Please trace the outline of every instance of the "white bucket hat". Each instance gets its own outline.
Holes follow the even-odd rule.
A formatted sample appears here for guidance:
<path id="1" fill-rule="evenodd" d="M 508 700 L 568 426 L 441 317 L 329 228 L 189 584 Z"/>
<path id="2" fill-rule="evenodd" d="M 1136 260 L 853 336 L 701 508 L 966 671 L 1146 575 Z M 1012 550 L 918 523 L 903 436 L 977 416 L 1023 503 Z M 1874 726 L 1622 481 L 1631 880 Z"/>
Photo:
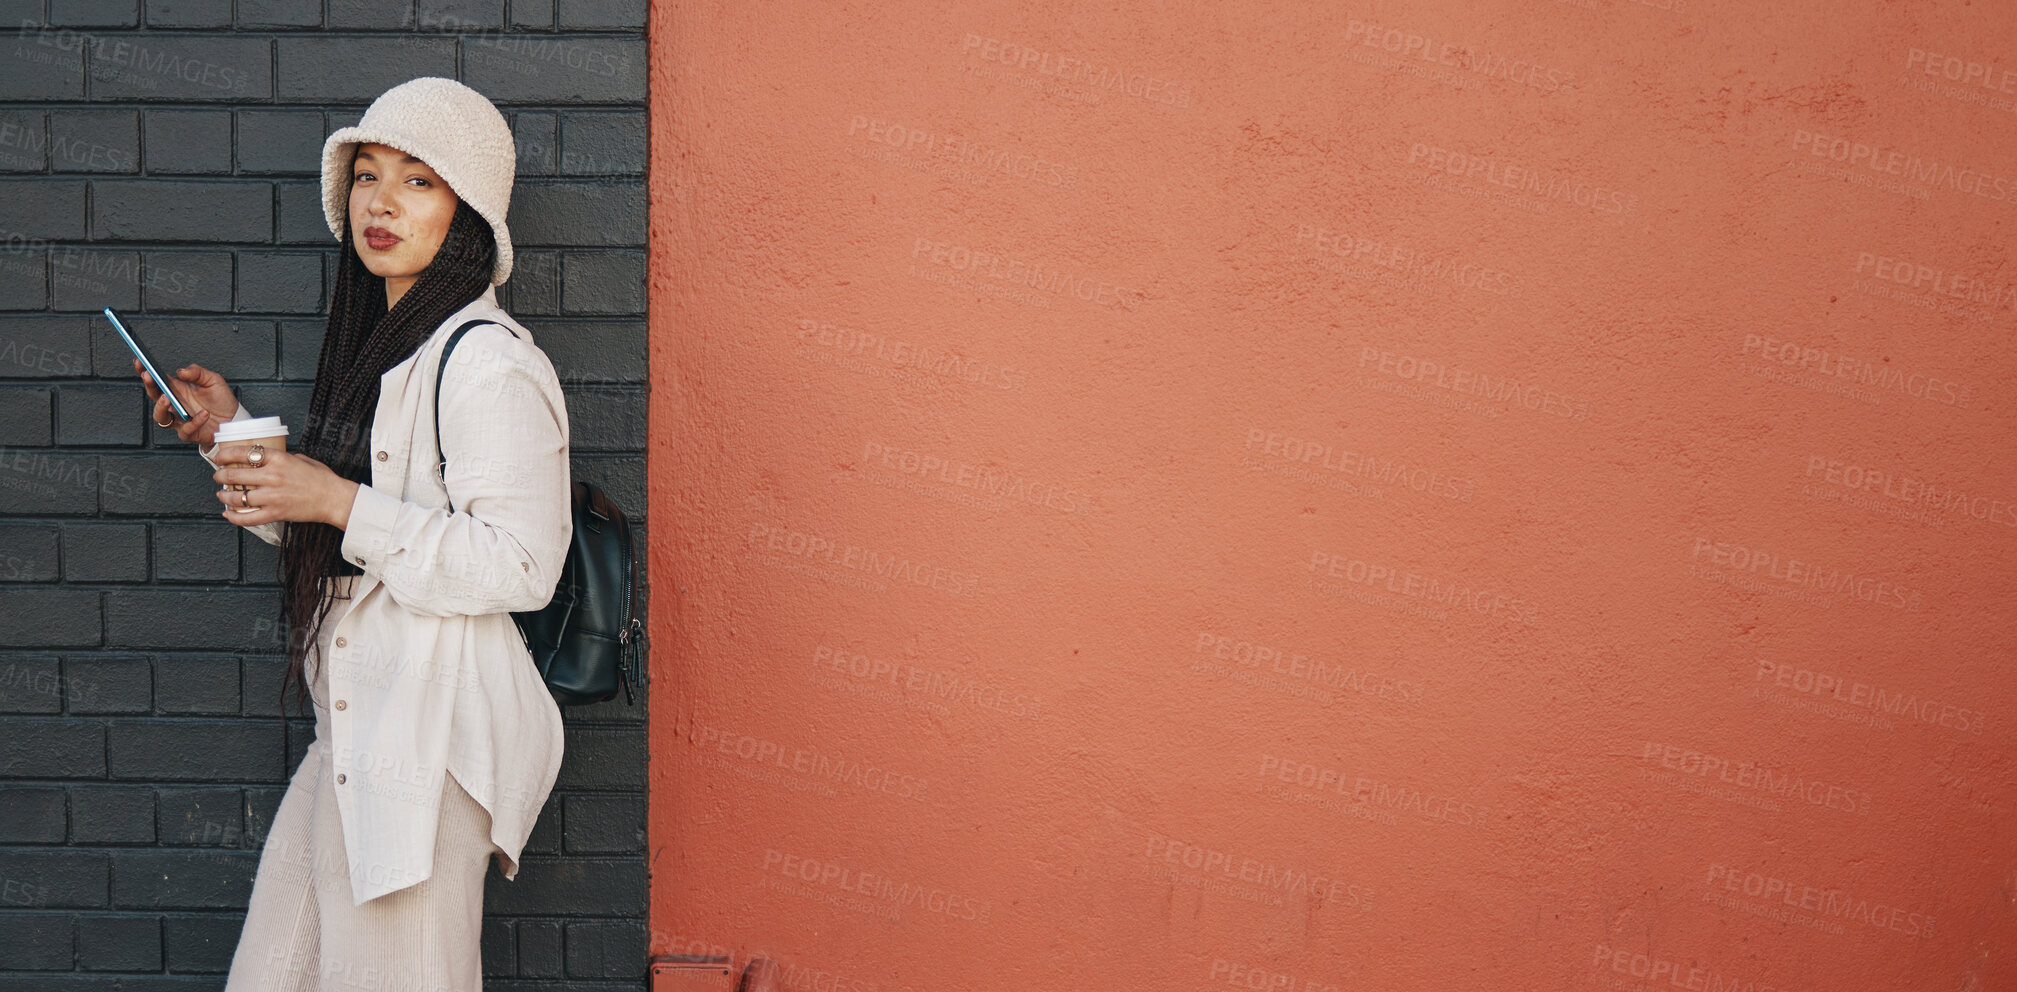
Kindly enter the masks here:
<path id="1" fill-rule="evenodd" d="M 374 100 L 356 126 L 339 129 L 326 138 L 322 162 L 321 192 L 325 218 L 332 233 L 341 239 L 346 217 L 352 162 L 357 144 L 381 142 L 421 159 L 490 224 L 495 235 L 497 255 L 490 284 L 499 286 L 507 280 L 513 264 L 513 251 L 506 220 L 515 173 L 515 143 L 501 112 L 482 94 L 460 82 L 442 77 L 420 77 L 393 87 Z"/>

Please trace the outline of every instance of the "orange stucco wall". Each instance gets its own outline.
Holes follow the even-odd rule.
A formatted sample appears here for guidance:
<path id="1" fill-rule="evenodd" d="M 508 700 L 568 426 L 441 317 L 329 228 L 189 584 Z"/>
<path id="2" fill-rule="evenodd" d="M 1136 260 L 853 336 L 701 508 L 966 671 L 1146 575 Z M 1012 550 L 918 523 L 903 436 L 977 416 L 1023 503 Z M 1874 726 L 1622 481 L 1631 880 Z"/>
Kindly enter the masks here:
<path id="1" fill-rule="evenodd" d="M 652 951 L 774 957 L 793 989 L 1996 989 L 2017 985 L 2017 795 L 2012 795 L 2017 277 L 2017 22 L 2002 5 L 1648 2 L 1070 4 L 657 2 L 652 19 Z"/>

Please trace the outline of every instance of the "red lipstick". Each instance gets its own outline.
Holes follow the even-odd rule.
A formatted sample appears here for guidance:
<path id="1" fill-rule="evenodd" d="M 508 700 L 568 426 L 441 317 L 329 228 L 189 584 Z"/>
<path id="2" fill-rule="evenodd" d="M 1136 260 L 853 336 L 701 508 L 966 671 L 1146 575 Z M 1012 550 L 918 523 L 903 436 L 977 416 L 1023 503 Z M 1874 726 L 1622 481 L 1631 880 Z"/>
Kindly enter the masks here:
<path id="1" fill-rule="evenodd" d="M 389 250 L 402 239 L 382 227 L 372 226 L 364 229 L 364 236 L 367 243 L 373 250 L 384 251 Z"/>

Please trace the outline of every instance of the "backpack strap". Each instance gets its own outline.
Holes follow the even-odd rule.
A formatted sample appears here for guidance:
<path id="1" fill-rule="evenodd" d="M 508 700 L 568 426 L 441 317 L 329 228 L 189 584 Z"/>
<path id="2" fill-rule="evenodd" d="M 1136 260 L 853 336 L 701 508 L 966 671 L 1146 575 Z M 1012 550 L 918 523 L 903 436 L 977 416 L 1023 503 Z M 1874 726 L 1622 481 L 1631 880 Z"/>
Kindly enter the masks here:
<path id="1" fill-rule="evenodd" d="M 454 347 L 467 331 L 479 325 L 498 322 L 484 319 L 475 319 L 460 325 L 450 336 L 440 355 L 437 371 L 436 388 L 434 399 L 434 427 L 438 457 L 437 474 L 446 490 L 445 474 L 447 459 L 442 446 L 440 427 L 440 396 L 449 357 Z M 452 496 L 449 500 L 449 511 L 453 513 Z M 517 333 L 506 327 L 515 337 Z"/>

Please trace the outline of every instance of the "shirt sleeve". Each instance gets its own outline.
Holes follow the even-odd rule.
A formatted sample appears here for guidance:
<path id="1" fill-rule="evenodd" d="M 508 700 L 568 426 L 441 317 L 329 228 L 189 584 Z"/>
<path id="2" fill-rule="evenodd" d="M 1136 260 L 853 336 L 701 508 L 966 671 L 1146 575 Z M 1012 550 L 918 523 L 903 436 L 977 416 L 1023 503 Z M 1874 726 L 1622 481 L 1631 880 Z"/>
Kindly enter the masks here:
<path id="1" fill-rule="evenodd" d="M 283 540 L 285 521 L 278 521 L 270 523 L 243 527 L 267 543 L 278 546 Z M 207 447 L 199 443 L 196 446 L 197 453 L 215 469 L 217 465 L 212 456 L 217 446 L 213 444 Z M 235 413 L 228 422 L 250 419 L 254 416 L 241 401 Z"/>
<path id="2" fill-rule="evenodd" d="M 544 352 L 501 326 L 485 325 L 467 332 L 452 353 L 439 390 L 442 446 L 449 456 L 444 482 L 453 510 L 403 500 L 365 484 L 358 486 L 341 546 L 343 557 L 380 579 L 394 600 L 413 612 L 434 617 L 534 610 L 550 603 L 573 534 L 567 415 L 558 381 Z M 432 437 L 432 430 L 416 430 L 417 436 Z"/>

